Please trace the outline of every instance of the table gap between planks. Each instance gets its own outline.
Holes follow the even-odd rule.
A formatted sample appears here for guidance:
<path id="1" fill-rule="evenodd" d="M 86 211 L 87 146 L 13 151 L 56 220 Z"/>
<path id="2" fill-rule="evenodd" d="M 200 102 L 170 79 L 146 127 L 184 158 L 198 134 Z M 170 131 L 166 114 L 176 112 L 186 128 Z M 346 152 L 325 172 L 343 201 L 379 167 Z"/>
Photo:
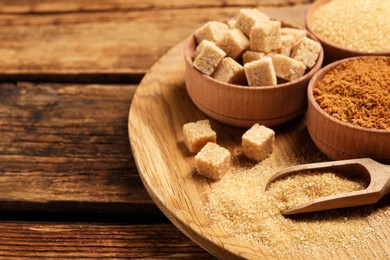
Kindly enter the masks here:
<path id="1" fill-rule="evenodd" d="M 178 1 L 77 0 L 73 1 L 59 0 L 0 0 L 0 211 L 0 227 L 2 231 L 0 246 L 0 258 L 14 259 L 43 257 L 48 258 L 74 257 L 79 258 L 213 258 L 209 254 L 189 240 L 167 221 L 146 192 L 139 177 L 129 144 L 127 128 L 128 111 L 138 83 L 151 66 L 168 50 L 183 40 L 198 27 L 211 19 L 216 20 L 233 16 L 242 8 L 257 6 L 271 16 L 304 28 L 304 16 L 311 1 L 304 0 Z"/>

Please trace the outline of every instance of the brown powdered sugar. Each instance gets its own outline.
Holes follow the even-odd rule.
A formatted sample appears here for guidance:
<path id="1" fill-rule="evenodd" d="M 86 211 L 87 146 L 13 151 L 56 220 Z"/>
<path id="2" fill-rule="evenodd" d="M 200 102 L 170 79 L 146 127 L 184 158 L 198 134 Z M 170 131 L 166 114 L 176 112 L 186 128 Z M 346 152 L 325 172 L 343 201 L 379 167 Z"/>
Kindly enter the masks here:
<path id="1" fill-rule="evenodd" d="M 316 101 L 324 111 L 335 118 L 344 122 L 363 127 L 390 130 L 390 58 L 377 57 L 375 58 L 353 59 L 340 64 L 326 74 L 318 83 L 312 92 Z"/>

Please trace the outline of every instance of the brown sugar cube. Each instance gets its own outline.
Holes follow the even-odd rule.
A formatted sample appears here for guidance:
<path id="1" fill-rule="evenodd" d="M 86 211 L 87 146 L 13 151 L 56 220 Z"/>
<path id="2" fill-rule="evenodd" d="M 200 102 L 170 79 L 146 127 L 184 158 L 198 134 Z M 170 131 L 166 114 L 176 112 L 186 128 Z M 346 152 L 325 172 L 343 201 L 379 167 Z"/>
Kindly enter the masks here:
<path id="1" fill-rule="evenodd" d="M 195 59 L 194 58 L 193 66 L 201 72 L 209 76 L 212 74 L 218 65 L 226 55 L 226 53 L 218 47 L 215 43 L 210 41 L 205 40 L 200 43 L 201 48 L 196 51 L 197 55 Z"/>
<path id="2" fill-rule="evenodd" d="M 277 54 L 272 57 L 272 59 L 275 71 L 277 77 L 284 79 L 288 81 L 292 81 L 299 78 L 304 75 L 306 68 L 306 66 L 301 62 L 289 57 L 279 54 Z"/>
<path id="3" fill-rule="evenodd" d="M 235 19 L 229 19 L 227 22 L 227 24 L 230 29 L 232 29 L 236 28 L 236 24 L 237 20 Z"/>
<path id="4" fill-rule="evenodd" d="M 225 51 L 227 56 L 232 58 L 236 60 L 237 59 L 241 56 L 243 52 L 249 48 L 249 39 L 238 29 L 232 29 L 230 30 L 224 34 L 224 36 L 221 41 L 220 41 L 216 44 L 224 51 Z"/>
<path id="5" fill-rule="evenodd" d="M 296 43 L 302 39 L 307 35 L 306 31 L 307 30 L 284 27 L 285 28 L 281 28 L 281 35 L 287 36 L 291 36 L 294 37 Z"/>
<path id="6" fill-rule="evenodd" d="M 278 21 L 271 21 L 267 23 L 256 23 L 252 28 L 250 32 L 250 49 L 256 51 L 269 52 L 273 50 L 279 49 L 281 46 L 281 35 L 280 31 L 281 27 L 281 23 Z"/>
<path id="7" fill-rule="evenodd" d="M 267 53 L 254 51 L 248 50 L 242 55 L 243 63 L 244 64 L 245 64 L 249 62 L 261 59 L 265 57 L 271 57 L 276 54 L 277 54 L 277 51 L 272 51 Z"/>
<path id="8" fill-rule="evenodd" d="M 215 131 L 211 129 L 209 120 L 201 120 L 196 122 L 191 122 L 183 125 L 183 129 L 184 141 L 186 145 L 190 152 L 195 153 L 199 152 L 208 142 L 216 142 L 217 136 Z"/>
<path id="9" fill-rule="evenodd" d="M 199 174 L 214 180 L 218 180 L 222 178 L 227 171 L 229 170 L 231 157 L 230 151 L 214 143 L 207 143 L 195 157 L 195 166 Z"/>
<path id="10" fill-rule="evenodd" d="M 278 53 L 286 56 L 290 56 L 292 49 L 296 42 L 295 38 L 293 36 L 287 35 L 281 35 L 281 47 L 278 51 Z"/>
<path id="11" fill-rule="evenodd" d="M 195 51 L 192 56 L 193 61 L 198 55 L 201 49 L 202 49 L 210 42 L 207 40 L 203 40 L 205 41 L 201 41 L 196 47 Z"/>
<path id="12" fill-rule="evenodd" d="M 278 50 L 275 50 L 265 53 L 266 57 L 272 57 L 276 54 L 278 54 Z"/>
<path id="13" fill-rule="evenodd" d="M 228 25 L 222 22 L 214 21 L 210 21 L 205 24 L 201 27 L 195 31 L 194 36 L 198 45 L 202 40 L 207 40 L 211 41 L 215 43 L 219 42 L 223 37 L 225 32 L 227 32 L 229 28 Z"/>
<path id="14" fill-rule="evenodd" d="M 225 57 L 220 63 L 211 76 L 212 77 L 220 81 L 229 83 L 234 84 L 243 85 L 246 83 L 245 72 L 243 66 L 231 58 L 229 57 Z"/>
<path id="15" fill-rule="evenodd" d="M 266 55 L 264 52 L 260 52 L 248 50 L 242 55 L 243 63 L 243 64 L 264 58 Z"/>
<path id="16" fill-rule="evenodd" d="M 262 125 L 254 124 L 242 137 L 242 149 L 245 156 L 253 160 L 258 161 L 264 160 L 268 155 L 272 153 L 274 140 L 275 140 L 275 134 L 273 130 Z"/>
<path id="17" fill-rule="evenodd" d="M 236 22 L 236 28 L 240 29 L 245 35 L 249 36 L 252 28 L 255 23 L 266 23 L 270 21 L 269 17 L 257 9 L 241 9 L 237 17 Z"/>
<path id="18" fill-rule="evenodd" d="M 321 46 L 320 43 L 306 37 L 303 38 L 303 39 L 296 44 L 293 48 L 291 55 L 291 57 L 299 61 L 303 62 L 306 66 L 308 68 L 312 68 L 315 64 L 321 50 Z"/>
<path id="19" fill-rule="evenodd" d="M 244 66 L 245 73 L 248 83 L 249 86 L 268 86 L 275 85 L 277 84 L 277 80 L 274 68 L 272 63 L 272 59 L 269 57 L 264 57 L 264 58 L 247 63 Z"/>

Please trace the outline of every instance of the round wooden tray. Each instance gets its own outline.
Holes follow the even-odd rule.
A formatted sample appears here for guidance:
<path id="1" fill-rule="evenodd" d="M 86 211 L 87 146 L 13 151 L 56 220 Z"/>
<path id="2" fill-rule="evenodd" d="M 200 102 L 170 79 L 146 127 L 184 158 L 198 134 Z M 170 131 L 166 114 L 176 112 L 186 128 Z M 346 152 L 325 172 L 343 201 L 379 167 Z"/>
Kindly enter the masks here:
<path id="1" fill-rule="evenodd" d="M 207 118 L 192 102 L 186 91 L 184 78 L 185 68 L 183 49 L 184 42 L 174 47 L 155 64 L 145 76 L 138 88 L 133 99 L 129 115 L 128 126 L 131 146 L 140 176 L 147 191 L 156 204 L 177 228 L 206 250 L 220 258 L 277 258 L 278 256 L 270 252 L 262 245 L 257 244 L 252 241 L 239 239 L 227 234 L 222 227 L 209 218 L 204 209 L 207 204 L 210 187 L 209 183 L 206 179 L 195 174 L 194 165 L 194 155 L 189 153 L 183 141 L 182 127 L 185 123 Z M 276 130 L 276 138 L 274 146 L 274 156 L 278 156 L 281 161 L 291 158 L 305 150 L 308 156 L 318 157 L 319 151 L 312 142 L 307 132 L 303 116 L 291 122 L 272 129 Z M 240 147 L 241 137 L 246 129 L 231 127 L 210 119 L 213 128 L 218 134 L 218 143 L 232 151 Z M 349 248 L 339 255 L 325 251 L 318 252 L 317 259 L 332 258 L 373 258 L 373 251 L 362 248 Z M 380 236 L 367 238 L 375 251 L 390 252 L 388 228 L 382 232 Z M 305 258 L 303 254 L 296 258 Z"/>

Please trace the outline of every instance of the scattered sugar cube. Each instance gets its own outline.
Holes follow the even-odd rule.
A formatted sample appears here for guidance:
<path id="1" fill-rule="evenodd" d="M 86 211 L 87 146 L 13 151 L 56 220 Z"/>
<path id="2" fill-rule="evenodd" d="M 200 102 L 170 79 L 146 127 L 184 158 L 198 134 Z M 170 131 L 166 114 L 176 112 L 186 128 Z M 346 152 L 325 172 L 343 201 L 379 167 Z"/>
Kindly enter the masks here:
<path id="1" fill-rule="evenodd" d="M 207 143 L 195 157 L 195 165 L 197 170 L 199 174 L 211 179 L 216 180 L 221 179 L 228 170 L 230 166 L 231 155 L 228 149 L 222 147 L 217 144 L 213 143 Z"/>
<path id="2" fill-rule="evenodd" d="M 281 35 L 290 36 L 294 37 L 296 43 L 302 39 L 307 36 L 306 30 L 293 28 L 283 27 L 285 28 L 281 28 Z"/>
<path id="3" fill-rule="evenodd" d="M 284 79 L 288 81 L 292 81 L 299 78 L 304 75 L 306 68 L 306 66 L 301 62 L 289 57 L 279 54 L 277 54 L 272 57 L 272 61 L 274 66 L 275 72 L 277 77 Z"/>
<path id="4" fill-rule="evenodd" d="M 281 35 L 280 31 L 281 27 L 281 23 L 278 21 L 271 21 L 266 23 L 256 23 L 252 28 L 250 32 L 250 49 L 256 51 L 270 52 L 270 51 L 278 49 L 281 47 Z"/>
<path id="5" fill-rule="evenodd" d="M 272 153 L 274 140 L 275 140 L 275 132 L 271 129 L 259 124 L 254 124 L 242 137 L 242 147 L 244 155 L 249 158 L 256 161 L 260 161 L 265 159 L 268 155 Z"/>
<path id="6" fill-rule="evenodd" d="M 183 129 L 184 141 L 186 145 L 190 152 L 195 153 L 199 152 L 208 142 L 216 142 L 217 136 L 215 131 L 211 127 L 209 120 L 202 120 L 195 122 L 191 122 L 183 125 Z"/>
<path id="7" fill-rule="evenodd" d="M 249 36 L 252 28 L 255 24 L 256 23 L 260 23 L 260 24 L 264 23 L 268 23 L 270 20 L 268 16 L 261 12 L 257 9 L 241 9 L 237 17 L 236 22 L 236 28 L 240 29 L 245 35 Z"/>
<path id="8" fill-rule="evenodd" d="M 229 57 L 225 57 L 220 63 L 211 76 L 216 79 L 220 81 L 229 83 L 234 84 L 243 85 L 246 83 L 245 72 L 243 66 L 231 58 Z"/>
<path id="9" fill-rule="evenodd" d="M 218 46 L 225 52 L 227 56 L 232 58 L 236 60 L 237 59 L 243 54 L 243 52 L 249 48 L 249 39 L 238 29 L 232 29 L 227 31 L 222 39 L 222 40 L 217 43 Z"/>
<path id="10" fill-rule="evenodd" d="M 277 84 L 277 80 L 275 72 L 272 61 L 273 60 L 269 57 L 264 57 L 264 58 L 247 63 L 244 66 L 245 73 L 248 83 L 249 86 L 268 86 L 275 85 Z"/>
<path id="11" fill-rule="evenodd" d="M 312 68 L 315 64 L 319 55 L 321 48 L 321 47 L 320 43 L 306 37 L 303 38 L 303 39 L 296 44 L 293 48 L 291 55 L 291 57 L 299 61 L 303 62 L 306 66 L 308 68 Z"/>
<path id="12" fill-rule="evenodd" d="M 196 58 L 194 59 L 193 66 L 201 72 L 205 74 L 210 76 L 214 71 L 218 65 L 226 55 L 226 53 L 222 50 L 213 42 L 207 40 L 203 40 L 199 45 L 200 49 L 196 50 L 197 54 Z"/>
<path id="13" fill-rule="evenodd" d="M 294 46 L 296 42 L 295 38 L 293 36 L 287 35 L 281 35 L 281 47 L 278 51 L 278 53 L 286 56 L 290 56 L 292 49 Z"/>
<path id="14" fill-rule="evenodd" d="M 265 57 L 267 55 L 263 52 L 260 52 L 248 50 L 242 55 L 243 63 L 244 64 L 245 64 L 252 61 L 258 60 Z"/>
<path id="15" fill-rule="evenodd" d="M 195 31 L 194 36 L 198 45 L 202 40 L 207 40 L 211 41 L 215 43 L 219 42 L 223 37 L 225 32 L 227 32 L 229 28 L 228 25 L 222 22 L 214 21 L 210 21 L 205 24 L 201 27 Z"/>

